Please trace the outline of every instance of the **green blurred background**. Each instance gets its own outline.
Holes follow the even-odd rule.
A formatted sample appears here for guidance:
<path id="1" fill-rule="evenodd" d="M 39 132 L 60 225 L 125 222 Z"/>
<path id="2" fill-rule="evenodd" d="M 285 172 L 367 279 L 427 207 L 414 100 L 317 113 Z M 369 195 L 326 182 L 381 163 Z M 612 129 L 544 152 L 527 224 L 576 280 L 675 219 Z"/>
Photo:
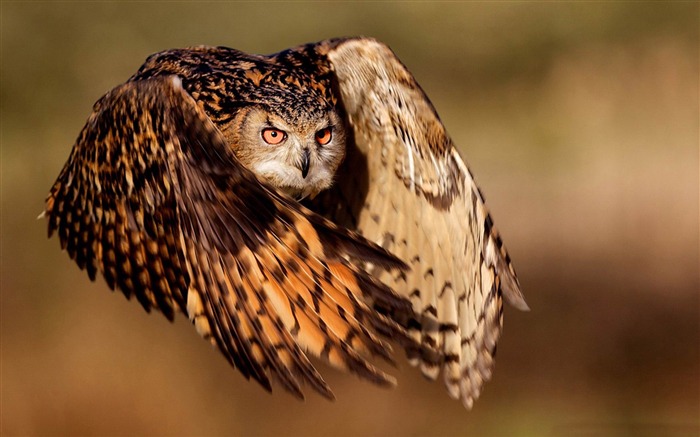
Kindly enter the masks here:
<path id="1" fill-rule="evenodd" d="M 698 3 L 371 3 L 1 2 L 2 281 L 1 430 L 3 435 L 293 435 L 696 435 L 700 433 L 698 221 Z M 198 336 L 184 316 L 171 323 L 110 292 L 102 280 L 92 283 L 59 249 L 58 240 L 46 240 L 46 223 L 35 218 L 95 100 L 131 75 L 150 53 L 169 48 L 203 44 L 229 46 L 251 52 L 270 53 L 298 44 L 343 35 L 371 35 L 389 44 L 422 84 L 477 177 L 512 256 L 532 312 L 522 314 L 507 307 L 495 375 L 471 413 L 449 400 L 441 384 L 428 382 L 402 361 L 397 389 L 383 390 L 321 365 L 339 400 L 332 404 L 309 392 L 304 404 L 279 391 L 272 396 L 244 379 Z"/>

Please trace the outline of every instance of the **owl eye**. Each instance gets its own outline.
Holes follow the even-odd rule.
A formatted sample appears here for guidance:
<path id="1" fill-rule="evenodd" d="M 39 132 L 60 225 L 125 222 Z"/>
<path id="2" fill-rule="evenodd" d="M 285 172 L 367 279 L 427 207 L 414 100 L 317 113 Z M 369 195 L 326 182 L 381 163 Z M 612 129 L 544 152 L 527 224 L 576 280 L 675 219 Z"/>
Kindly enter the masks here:
<path id="1" fill-rule="evenodd" d="M 331 128 L 325 128 L 323 129 L 318 131 L 315 135 L 316 140 L 319 145 L 325 145 L 329 143 L 332 137 L 332 133 Z"/>
<path id="2" fill-rule="evenodd" d="M 272 145 L 276 145 L 280 143 L 286 139 L 287 135 L 284 131 L 278 129 L 272 128 L 265 128 L 261 133 L 263 140 L 267 143 Z"/>

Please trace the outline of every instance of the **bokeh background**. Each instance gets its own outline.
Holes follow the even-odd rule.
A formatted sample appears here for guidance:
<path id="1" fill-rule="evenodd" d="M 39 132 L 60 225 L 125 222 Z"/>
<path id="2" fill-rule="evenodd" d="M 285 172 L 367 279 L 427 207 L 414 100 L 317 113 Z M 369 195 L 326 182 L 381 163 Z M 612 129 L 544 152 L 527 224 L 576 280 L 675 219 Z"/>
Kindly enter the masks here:
<path id="1" fill-rule="evenodd" d="M 699 342 L 698 3 L 629 2 L 537 3 L 375 3 L 1 2 L 2 281 L 1 435 L 516 435 L 679 435 L 698 435 L 700 407 Z M 332 404 L 309 392 L 304 404 L 279 391 L 271 396 L 244 379 L 201 339 L 183 316 L 173 324 L 114 293 L 100 280 L 94 284 L 60 251 L 57 239 L 47 240 L 45 223 L 35 218 L 95 100 L 131 75 L 150 53 L 169 48 L 203 44 L 228 46 L 263 54 L 327 37 L 358 34 L 376 37 L 389 44 L 422 84 L 476 175 L 517 268 L 531 312 L 522 314 L 508 307 L 494 377 L 471 413 L 447 398 L 442 385 L 428 382 L 402 361 L 397 389 L 385 390 L 320 365 L 339 399 Z"/>

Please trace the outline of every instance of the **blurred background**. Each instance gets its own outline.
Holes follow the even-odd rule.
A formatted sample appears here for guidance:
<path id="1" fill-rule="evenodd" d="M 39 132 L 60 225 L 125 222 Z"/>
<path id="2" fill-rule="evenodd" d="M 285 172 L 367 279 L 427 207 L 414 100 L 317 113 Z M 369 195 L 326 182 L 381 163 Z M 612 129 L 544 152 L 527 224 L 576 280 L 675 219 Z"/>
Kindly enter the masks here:
<path id="1" fill-rule="evenodd" d="M 1 7 L 2 282 L 1 435 L 524 435 L 686 436 L 700 434 L 698 129 L 698 3 L 620 2 L 550 3 L 350 3 L 2 2 Z M 179 316 L 174 324 L 109 291 L 102 279 L 93 284 L 59 248 L 58 239 L 46 240 L 46 223 L 35 219 L 96 99 L 129 77 L 151 52 L 197 44 L 224 45 L 250 52 L 270 53 L 298 44 L 343 35 L 371 35 L 389 44 L 426 90 L 479 182 L 513 259 L 532 312 L 522 314 L 507 307 L 495 374 L 471 413 L 448 398 L 441 384 L 428 382 L 401 360 L 398 388 L 387 391 L 318 364 L 339 398 L 333 404 L 308 391 L 304 404 L 279 390 L 272 396 L 240 376 Z"/>

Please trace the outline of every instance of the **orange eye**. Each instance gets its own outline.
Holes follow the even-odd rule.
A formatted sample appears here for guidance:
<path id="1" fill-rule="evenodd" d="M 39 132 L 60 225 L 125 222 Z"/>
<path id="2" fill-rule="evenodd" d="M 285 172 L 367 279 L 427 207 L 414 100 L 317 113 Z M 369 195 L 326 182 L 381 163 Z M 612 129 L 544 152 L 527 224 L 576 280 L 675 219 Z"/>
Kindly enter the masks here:
<path id="1" fill-rule="evenodd" d="M 331 128 L 324 128 L 326 129 L 319 130 L 315 135 L 316 140 L 319 145 L 325 145 L 329 143 L 332 137 L 332 135 Z"/>
<path id="2" fill-rule="evenodd" d="M 262 131 L 262 137 L 265 142 L 272 145 L 276 145 L 282 142 L 287 136 L 285 132 L 281 130 L 273 128 L 267 128 Z"/>

